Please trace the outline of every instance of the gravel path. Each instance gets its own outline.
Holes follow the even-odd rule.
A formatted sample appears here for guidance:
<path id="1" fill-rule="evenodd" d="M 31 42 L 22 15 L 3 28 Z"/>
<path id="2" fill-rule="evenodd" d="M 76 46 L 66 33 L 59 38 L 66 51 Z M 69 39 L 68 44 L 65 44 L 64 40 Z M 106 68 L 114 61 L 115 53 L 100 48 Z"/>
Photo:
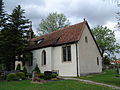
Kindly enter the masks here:
<path id="1" fill-rule="evenodd" d="M 63 79 L 70 80 L 76 80 L 87 83 L 92 84 L 104 86 L 112 88 L 118 90 L 120 90 L 120 87 L 115 86 L 102 83 L 92 81 L 88 80 L 86 80 L 75 78 L 65 78 Z"/>

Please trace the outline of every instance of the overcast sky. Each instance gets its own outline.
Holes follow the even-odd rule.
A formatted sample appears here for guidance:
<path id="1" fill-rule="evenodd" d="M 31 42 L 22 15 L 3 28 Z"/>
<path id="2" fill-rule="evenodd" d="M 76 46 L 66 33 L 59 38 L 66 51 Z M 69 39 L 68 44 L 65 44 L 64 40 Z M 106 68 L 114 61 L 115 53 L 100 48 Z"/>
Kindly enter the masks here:
<path id="1" fill-rule="evenodd" d="M 117 29 L 115 28 L 114 28 L 117 22 L 116 16 L 117 18 L 116 12 L 118 12 L 120 8 L 117 7 L 116 3 L 111 2 L 108 0 L 4 0 L 5 7 L 5 11 L 6 9 L 7 13 L 11 13 L 11 12 L 17 5 L 21 5 L 24 10 L 25 8 L 25 16 L 33 22 L 33 29 L 35 33 L 38 27 L 39 22 L 40 24 L 41 19 L 45 18 L 49 13 L 54 12 L 62 13 L 70 20 L 71 24 L 75 24 L 80 22 L 83 21 L 84 17 L 87 20 L 91 28 L 96 27 L 94 26 L 101 25 L 106 26 L 111 29 Z M 120 41 L 120 32 L 116 31 L 115 35 L 119 43 Z"/>

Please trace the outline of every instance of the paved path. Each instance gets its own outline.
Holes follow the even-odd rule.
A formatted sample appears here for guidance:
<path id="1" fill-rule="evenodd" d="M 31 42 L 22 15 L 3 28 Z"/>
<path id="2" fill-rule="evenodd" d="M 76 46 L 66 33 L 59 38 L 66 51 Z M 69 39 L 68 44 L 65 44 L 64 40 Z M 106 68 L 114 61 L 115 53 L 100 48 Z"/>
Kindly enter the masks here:
<path id="1" fill-rule="evenodd" d="M 102 83 L 94 82 L 95 81 L 86 80 L 75 78 L 63 78 L 65 79 L 69 80 L 67 79 L 72 80 L 76 80 L 87 83 L 91 84 L 100 85 L 112 88 L 118 90 L 120 90 L 120 87 L 115 86 Z"/>

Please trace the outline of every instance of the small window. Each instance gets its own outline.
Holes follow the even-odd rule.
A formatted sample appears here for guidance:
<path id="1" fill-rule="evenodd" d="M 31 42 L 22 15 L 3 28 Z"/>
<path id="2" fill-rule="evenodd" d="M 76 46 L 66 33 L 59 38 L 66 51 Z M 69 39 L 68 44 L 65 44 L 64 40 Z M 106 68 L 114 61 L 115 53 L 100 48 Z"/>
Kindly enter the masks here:
<path id="1" fill-rule="evenodd" d="M 41 39 L 33 42 L 35 42 L 35 44 L 41 44 L 39 43 L 43 42 L 44 39 Z"/>
<path id="2" fill-rule="evenodd" d="M 86 35 L 85 38 L 85 42 L 88 43 L 88 40 Z"/>
<path id="3" fill-rule="evenodd" d="M 46 65 L 46 54 L 45 50 L 43 50 L 42 55 L 42 66 L 45 65 Z"/>
<path id="4" fill-rule="evenodd" d="M 66 46 L 62 48 L 63 50 L 63 61 L 71 61 L 71 46 Z"/>
<path id="5" fill-rule="evenodd" d="M 99 65 L 99 58 L 97 56 L 97 65 Z"/>

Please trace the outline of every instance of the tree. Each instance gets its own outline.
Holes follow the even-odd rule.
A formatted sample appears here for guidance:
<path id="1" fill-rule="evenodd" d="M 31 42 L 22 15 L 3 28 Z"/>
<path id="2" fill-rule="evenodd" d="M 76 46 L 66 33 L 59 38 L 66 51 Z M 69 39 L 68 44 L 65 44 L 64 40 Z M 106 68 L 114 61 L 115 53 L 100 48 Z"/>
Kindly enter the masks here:
<path id="1" fill-rule="evenodd" d="M 102 52 L 102 56 L 106 53 L 109 55 L 114 55 L 115 53 L 119 53 L 119 49 L 120 47 L 118 43 L 116 43 L 115 34 L 114 36 L 114 31 L 111 30 L 106 27 L 98 26 L 93 29 L 92 30 L 94 36 L 97 42 L 97 43 L 99 46 Z"/>
<path id="2" fill-rule="evenodd" d="M 6 25 L 6 23 L 7 19 L 6 14 L 4 10 L 4 4 L 3 0 L 0 0 L 0 53 L 3 54 L 2 51 L 2 47 L 3 49 L 2 45 L 4 41 L 3 40 L 4 37 L 3 36 L 1 30 L 5 29 Z M 3 66 L 4 66 L 3 61 L 3 59 L 0 54 L 0 65 Z"/>
<path id="3" fill-rule="evenodd" d="M 7 20 L 5 11 L 4 10 L 4 4 L 3 0 L 0 0 L 0 30 L 3 29 L 3 28 L 6 24 L 6 20 Z"/>
<path id="4" fill-rule="evenodd" d="M 12 12 L 8 17 L 8 23 L 6 28 L 0 32 L 2 33 L 0 40 L 1 38 L 2 43 L 1 46 L 3 47 L 0 47 L 0 51 L 3 53 L 0 53 L 0 61 L 2 58 L 3 62 L 4 63 L 5 63 L 7 71 L 8 70 L 12 70 L 16 67 L 13 66 L 15 66 L 14 64 L 16 59 L 19 60 L 22 58 L 19 58 L 24 51 L 24 50 L 26 47 L 28 42 L 27 41 L 27 32 L 29 31 L 30 25 L 27 24 L 29 24 L 29 20 L 24 17 L 26 16 L 22 15 L 25 13 L 23 9 L 22 10 L 20 5 L 18 5 Z"/>
<path id="5" fill-rule="evenodd" d="M 21 69 L 21 65 L 19 63 L 16 68 L 16 70 L 20 71 Z"/>
<path id="6" fill-rule="evenodd" d="M 58 14 L 56 11 L 55 13 L 51 13 L 44 19 L 42 19 L 40 25 L 39 23 L 38 33 L 40 34 L 44 34 L 55 31 L 56 30 L 60 29 L 69 25 L 70 25 L 70 23 L 68 19 L 67 20 L 66 16 L 63 15 L 65 14 L 60 13 L 62 14 Z"/>

